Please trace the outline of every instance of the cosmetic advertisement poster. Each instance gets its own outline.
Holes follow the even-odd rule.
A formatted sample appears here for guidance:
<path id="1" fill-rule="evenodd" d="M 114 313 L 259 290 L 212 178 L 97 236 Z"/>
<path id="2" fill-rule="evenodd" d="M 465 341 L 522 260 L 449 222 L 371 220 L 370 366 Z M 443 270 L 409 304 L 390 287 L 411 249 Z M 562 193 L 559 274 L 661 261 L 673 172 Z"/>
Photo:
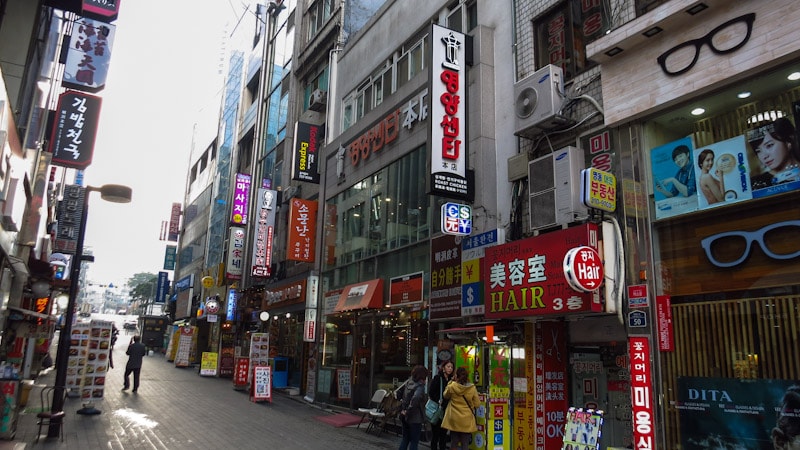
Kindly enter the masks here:
<path id="1" fill-rule="evenodd" d="M 711 208 L 753 198 L 750 184 L 749 167 L 744 136 L 740 136 L 695 149 L 693 158 L 696 174 L 695 180 L 699 209 Z"/>
<path id="2" fill-rule="evenodd" d="M 800 188 L 800 150 L 798 143 L 798 134 L 795 126 L 798 116 L 798 104 L 793 104 L 795 124 L 787 117 L 781 117 L 752 129 L 746 132 L 747 148 L 750 159 L 750 178 L 753 191 L 752 198 L 759 198 L 796 190 Z"/>
<path id="3" fill-rule="evenodd" d="M 786 448 L 786 444 L 795 440 L 800 429 L 800 380 L 741 379 L 721 378 L 679 377 L 676 407 L 679 411 L 682 443 L 682 448 L 686 450 L 709 449 L 735 449 L 746 450 Z"/>
<path id="4" fill-rule="evenodd" d="M 655 209 L 656 219 L 662 219 L 682 214 L 693 212 L 698 209 L 698 201 L 695 166 L 692 162 L 694 145 L 691 137 L 687 137 L 653 148 L 651 152 L 651 159 L 654 188 Z"/>

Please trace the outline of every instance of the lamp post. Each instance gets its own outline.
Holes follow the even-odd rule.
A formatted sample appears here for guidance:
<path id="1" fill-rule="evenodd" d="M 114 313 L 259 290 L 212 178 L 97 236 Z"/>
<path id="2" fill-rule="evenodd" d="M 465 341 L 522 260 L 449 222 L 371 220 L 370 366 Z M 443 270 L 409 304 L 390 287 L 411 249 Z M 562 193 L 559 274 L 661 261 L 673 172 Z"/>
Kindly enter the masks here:
<path id="1" fill-rule="evenodd" d="M 113 184 L 109 184 L 99 187 L 86 186 L 82 201 L 81 219 L 78 230 L 75 253 L 71 261 L 70 281 L 67 308 L 64 314 L 64 322 L 61 329 L 58 344 L 56 360 L 56 375 L 51 412 L 55 413 L 63 410 L 64 406 L 67 371 L 72 323 L 74 318 L 74 312 L 78 293 L 84 242 L 88 212 L 88 200 L 90 192 L 100 192 L 101 198 L 107 201 L 117 203 L 127 203 L 131 201 L 132 195 L 132 189 L 126 186 Z M 48 431 L 47 438 L 58 438 L 63 417 L 51 422 Z"/>

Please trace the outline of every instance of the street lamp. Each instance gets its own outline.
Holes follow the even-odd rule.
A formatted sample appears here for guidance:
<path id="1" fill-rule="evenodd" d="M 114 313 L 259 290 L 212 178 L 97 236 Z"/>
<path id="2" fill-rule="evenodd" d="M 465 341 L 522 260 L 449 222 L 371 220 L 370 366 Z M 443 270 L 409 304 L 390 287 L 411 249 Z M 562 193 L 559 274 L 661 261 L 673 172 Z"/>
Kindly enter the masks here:
<path id="1" fill-rule="evenodd" d="M 100 192 L 101 198 L 107 201 L 117 203 L 130 203 L 132 196 L 132 189 L 126 186 L 113 184 L 107 184 L 100 187 L 86 186 L 82 201 L 81 219 L 78 230 L 75 253 L 71 261 L 70 280 L 67 308 L 64 315 L 64 321 L 60 332 L 56 360 L 56 375 L 51 412 L 55 413 L 63 410 L 64 406 L 65 392 L 71 330 L 79 285 L 84 242 L 88 212 L 88 200 L 90 192 Z M 50 422 L 47 438 L 58 438 L 63 416 Z"/>

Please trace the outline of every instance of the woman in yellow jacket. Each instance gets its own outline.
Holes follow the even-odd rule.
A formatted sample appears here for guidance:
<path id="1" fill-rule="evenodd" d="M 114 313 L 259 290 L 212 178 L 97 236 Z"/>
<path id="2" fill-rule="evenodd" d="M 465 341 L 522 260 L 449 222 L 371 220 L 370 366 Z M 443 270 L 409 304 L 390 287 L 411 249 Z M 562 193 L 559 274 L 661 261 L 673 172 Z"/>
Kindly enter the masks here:
<path id="1" fill-rule="evenodd" d="M 444 398 L 449 400 L 444 416 L 441 427 L 451 431 L 451 450 L 468 450 L 471 436 L 477 429 L 474 410 L 480 405 L 476 387 L 468 381 L 468 373 L 464 367 L 458 367 L 455 379 L 449 382 L 443 394 Z"/>

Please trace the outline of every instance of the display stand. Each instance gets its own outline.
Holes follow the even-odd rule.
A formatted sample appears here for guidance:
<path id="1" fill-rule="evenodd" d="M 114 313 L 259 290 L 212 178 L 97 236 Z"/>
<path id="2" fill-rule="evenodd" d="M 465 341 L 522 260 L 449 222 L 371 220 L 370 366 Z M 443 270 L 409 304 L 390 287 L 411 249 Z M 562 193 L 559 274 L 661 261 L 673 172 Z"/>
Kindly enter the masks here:
<path id="1" fill-rule="evenodd" d="M 272 402 L 271 387 L 271 367 L 267 366 L 255 366 L 253 369 L 253 374 L 250 393 L 250 397 L 251 401 L 256 402 L 267 401 Z"/>

